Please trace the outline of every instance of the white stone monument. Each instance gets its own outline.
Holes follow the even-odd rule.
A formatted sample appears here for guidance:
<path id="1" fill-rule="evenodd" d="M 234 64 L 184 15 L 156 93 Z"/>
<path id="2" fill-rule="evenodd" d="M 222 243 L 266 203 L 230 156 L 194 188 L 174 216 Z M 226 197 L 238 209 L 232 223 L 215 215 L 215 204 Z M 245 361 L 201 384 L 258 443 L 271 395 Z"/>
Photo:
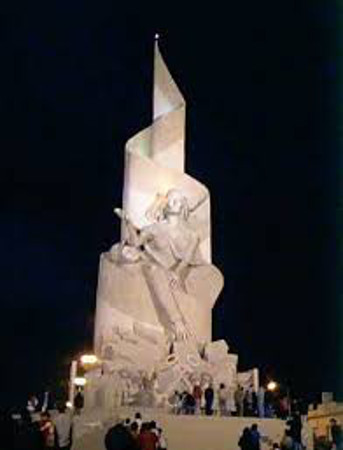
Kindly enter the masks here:
<path id="1" fill-rule="evenodd" d="M 168 405 L 168 400 L 175 390 L 191 389 L 195 382 L 221 384 L 234 388 L 237 382 L 237 355 L 228 353 L 228 347 L 224 340 L 212 342 L 211 331 L 212 309 L 223 286 L 223 275 L 211 262 L 210 196 L 207 188 L 184 171 L 184 153 L 185 102 L 162 58 L 156 41 L 154 64 L 153 123 L 128 141 L 125 150 L 125 171 L 122 209 L 114 209 L 122 224 L 121 241 L 100 257 L 95 326 L 95 353 L 101 362 L 103 368 L 88 373 L 88 398 L 105 398 L 108 408 L 126 404 L 139 404 L 143 406 Z"/>

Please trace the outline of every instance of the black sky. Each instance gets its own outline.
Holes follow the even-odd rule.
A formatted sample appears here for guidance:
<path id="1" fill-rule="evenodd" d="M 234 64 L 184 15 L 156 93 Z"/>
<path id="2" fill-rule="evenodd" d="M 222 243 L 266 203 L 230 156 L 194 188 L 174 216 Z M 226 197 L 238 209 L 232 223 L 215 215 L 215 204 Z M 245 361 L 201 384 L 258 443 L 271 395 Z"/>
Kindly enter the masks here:
<path id="1" fill-rule="evenodd" d="M 91 347 L 99 254 L 119 238 L 118 225 L 112 213 L 113 206 L 121 204 L 124 143 L 130 136 L 151 122 L 153 36 L 157 30 L 161 35 L 161 50 L 187 101 L 187 171 L 207 185 L 212 193 L 213 240 L 214 260 L 226 276 L 226 286 L 214 312 L 214 337 L 224 337 L 239 354 L 242 369 L 255 365 L 292 385 L 295 390 L 314 392 L 339 388 L 339 293 L 338 256 L 339 92 L 339 8 L 336 2 L 289 2 L 245 1 L 220 6 L 213 2 L 186 8 L 184 3 L 139 3 L 50 1 L 4 7 L 0 25 L 1 47 L 0 94 L 1 130 L 1 219 L 0 223 L 1 307 L 0 334 L 4 364 L 1 371 L 6 398 L 19 400 L 31 390 L 39 390 L 61 373 L 74 353 Z"/>

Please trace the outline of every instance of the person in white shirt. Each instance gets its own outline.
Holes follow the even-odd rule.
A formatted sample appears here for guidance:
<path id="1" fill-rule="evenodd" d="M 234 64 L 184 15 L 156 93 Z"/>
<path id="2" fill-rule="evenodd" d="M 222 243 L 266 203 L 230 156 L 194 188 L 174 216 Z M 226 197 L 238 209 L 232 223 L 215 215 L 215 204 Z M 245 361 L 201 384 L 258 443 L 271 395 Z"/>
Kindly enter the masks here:
<path id="1" fill-rule="evenodd" d="M 138 431 L 139 433 L 141 428 L 142 422 L 142 417 L 140 412 L 136 412 L 134 417 L 133 422 L 136 422 L 138 426 Z"/>
<path id="2" fill-rule="evenodd" d="M 55 430 L 56 430 L 57 444 L 59 450 L 70 450 L 72 443 L 72 418 L 70 413 L 66 411 L 66 407 L 63 405 L 58 405 L 58 413 L 54 420 Z"/>

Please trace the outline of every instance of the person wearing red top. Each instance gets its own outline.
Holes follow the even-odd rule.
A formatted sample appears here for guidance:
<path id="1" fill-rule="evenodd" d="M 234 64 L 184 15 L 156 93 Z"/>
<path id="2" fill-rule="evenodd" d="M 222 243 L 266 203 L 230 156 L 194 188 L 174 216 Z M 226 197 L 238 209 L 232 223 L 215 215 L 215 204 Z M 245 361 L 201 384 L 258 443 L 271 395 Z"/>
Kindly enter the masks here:
<path id="1" fill-rule="evenodd" d="M 40 426 L 40 430 L 42 434 L 44 443 L 44 448 L 47 449 L 53 449 L 55 445 L 55 431 L 54 426 L 50 418 L 50 416 L 48 412 L 42 412 L 41 415 Z"/>
<path id="2" fill-rule="evenodd" d="M 140 434 L 138 440 L 140 448 L 140 450 L 157 450 L 158 438 L 156 434 L 152 431 L 151 426 L 149 423 L 143 423 L 141 429 Z"/>
<path id="3" fill-rule="evenodd" d="M 200 414 L 201 410 L 201 401 L 203 393 L 202 389 L 199 382 L 198 382 L 194 385 L 193 392 L 193 397 L 195 401 L 195 414 Z"/>

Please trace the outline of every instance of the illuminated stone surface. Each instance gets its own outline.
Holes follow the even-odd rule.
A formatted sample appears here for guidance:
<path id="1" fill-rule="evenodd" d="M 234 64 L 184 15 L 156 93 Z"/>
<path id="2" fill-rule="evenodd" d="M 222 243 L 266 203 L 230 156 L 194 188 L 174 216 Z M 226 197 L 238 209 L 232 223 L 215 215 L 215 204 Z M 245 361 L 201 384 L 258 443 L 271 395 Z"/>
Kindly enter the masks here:
<path id="1" fill-rule="evenodd" d="M 102 363 L 102 372 L 88 372 L 89 382 L 86 389 L 86 405 L 90 408 L 100 401 L 94 391 L 98 391 L 106 408 L 112 408 L 118 404 L 144 404 L 148 406 L 168 405 L 168 398 L 175 389 L 190 389 L 198 381 L 204 385 L 211 380 L 216 387 L 221 382 L 234 389 L 237 382 L 237 356 L 229 354 L 225 341 L 211 342 L 212 309 L 223 286 L 223 276 L 211 261 L 210 197 L 206 187 L 184 172 L 184 152 L 185 102 L 162 58 L 156 42 L 154 68 L 153 120 L 151 126 L 131 138 L 126 145 L 123 199 L 123 208 L 115 210 L 122 223 L 121 241 L 100 257 L 95 328 L 95 353 Z"/>

